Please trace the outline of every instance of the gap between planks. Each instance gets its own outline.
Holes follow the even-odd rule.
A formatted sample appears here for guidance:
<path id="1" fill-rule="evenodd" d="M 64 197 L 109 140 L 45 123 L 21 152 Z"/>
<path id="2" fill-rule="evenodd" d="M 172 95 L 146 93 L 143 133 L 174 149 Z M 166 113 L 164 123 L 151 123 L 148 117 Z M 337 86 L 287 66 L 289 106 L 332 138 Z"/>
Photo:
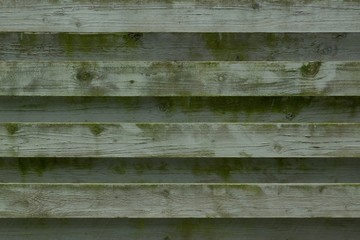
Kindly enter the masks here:
<path id="1" fill-rule="evenodd" d="M 254 123 L 258 122 L 273 123 L 279 122 L 314 123 L 324 122 L 328 123 L 355 122 L 360 122 L 360 97 L 36 97 L 32 96 L 20 97 L 0 96 L 0 122 L 134 122 L 164 122 L 168 123 L 193 122 L 224 122 L 228 123 L 235 122 L 245 122 Z"/>
<path id="2" fill-rule="evenodd" d="M 0 33 L 0 60 L 24 60 L 71 61 L 173 61 L 291 61 L 355 61 L 359 59 L 360 51 L 359 39 L 360 33 L 250 33 L 107 33 L 93 34 L 47 33 L 43 34 L 35 33 L 11 33 Z"/>
<path id="3" fill-rule="evenodd" d="M 111 240 L 127 239 L 146 240 L 177 240 L 181 239 L 192 240 L 206 239 L 209 240 L 236 240 L 240 239 L 253 240 L 261 240 L 265 239 L 274 240 L 284 240 L 288 239 L 295 240 L 317 240 L 321 239 L 332 240 L 358 240 L 360 232 L 359 226 L 360 220 L 355 218 L 349 219 L 345 218 L 337 219 L 320 218 L 312 219 L 308 218 L 304 219 L 299 218 L 283 219 L 236 218 L 228 219 L 221 218 L 213 219 L 209 218 L 197 219 L 163 219 L 159 218 L 121 219 L 51 219 L 0 219 L 0 238 L 8 240 L 17 240 L 21 239 L 34 240 L 46 240 L 50 239 L 63 240 L 75 239 L 78 240 L 99 240 L 100 235 L 102 239 Z"/>
<path id="4" fill-rule="evenodd" d="M 159 158 L 82 158 L 0 158 L 0 182 L 5 183 L 9 182 L 16 183 L 266 183 L 270 182 L 276 183 L 360 183 L 360 158 L 259 158 Z"/>

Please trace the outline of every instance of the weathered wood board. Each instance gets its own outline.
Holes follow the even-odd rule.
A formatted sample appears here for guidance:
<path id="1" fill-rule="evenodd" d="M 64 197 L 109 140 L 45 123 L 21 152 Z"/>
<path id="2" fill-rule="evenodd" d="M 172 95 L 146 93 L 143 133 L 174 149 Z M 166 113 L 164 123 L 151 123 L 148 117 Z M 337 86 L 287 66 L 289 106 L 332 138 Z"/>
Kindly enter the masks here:
<path id="1" fill-rule="evenodd" d="M 278 158 L 276 159 L 266 158 L 171 158 L 55 158 L 0 158 L 0 183 L 7 183 L 132 183 L 272 183 L 360 183 L 360 158 Z"/>
<path id="2" fill-rule="evenodd" d="M 253 0 L 231 1 L 198 0 L 194 1 L 184 0 L 172 0 L 168 1 L 156 0 L 137 0 L 123 1 L 109 0 L 103 1 L 95 0 L 30 0 L 24 1 L 2 0 L 0 4 L 0 31 L 51 32 L 179 32 L 356 32 L 360 30 L 360 6 L 358 1 L 340 0 L 314 0 L 308 1 L 286 0 Z"/>
<path id="3" fill-rule="evenodd" d="M 8 240 L 17 240 L 21 239 L 32 240 L 46 240 L 50 239 L 63 240 L 98 240 L 99 238 L 109 240 L 129 239 L 164 240 L 197 240 L 201 239 L 212 240 L 236 240 L 240 239 L 253 240 L 262 240 L 266 238 L 268 240 L 317 240 L 321 239 L 332 240 L 358 240 L 360 232 L 360 219 L 324 219 L 322 218 L 314 219 L 211 219 L 206 219 L 0 219 L 0 238 Z"/>
<path id="4" fill-rule="evenodd" d="M 24 1 L 0 0 L 0 239 L 145 239 L 277 239 L 358 239 L 360 219 L 360 43 L 360 0 L 354 0 L 133 0 L 32 0 Z"/>
<path id="5" fill-rule="evenodd" d="M 339 62 L 335 61 L 327 62 L 196 62 L 146 62 L 142 61 L 138 62 L 128 61 L 91 62 L 15 61 L 0 61 L 0 96 L 7 96 L 140 96 L 360 96 L 360 62 Z"/>
<path id="6" fill-rule="evenodd" d="M 125 218 L 220 218 L 252 218 L 256 217 L 269 218 L 329 217 L 334 218 L 341 217 L 360 218 L 360 184 L 147 184 L 0 184 L 0 218 Z"/>
<path id="7" fill-rule="evenodd" d="M 312 124 L 290 123 L 255 123 L 251 124 L 241 123 L 1 123 L 0 128 L 0 155 L 4 157 L 331 157 L 360 157 L 360 123 L 326 123 Z"/>

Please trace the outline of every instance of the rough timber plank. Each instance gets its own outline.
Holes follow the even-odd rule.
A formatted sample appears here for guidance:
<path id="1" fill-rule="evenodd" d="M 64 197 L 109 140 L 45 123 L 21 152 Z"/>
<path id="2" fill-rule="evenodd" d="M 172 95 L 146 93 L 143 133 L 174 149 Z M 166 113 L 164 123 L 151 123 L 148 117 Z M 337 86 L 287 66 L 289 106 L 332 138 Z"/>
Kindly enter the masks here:
<path id="1" fill-rule="evenodd" d="M 123 1 L 109 0 L 103 1 L 95 0 L 30 0 L 24 1 L 2 0 L 0 4 L 0 31 L 58 32 L 342 32 L 355 32 L 360 30 L 360 6 L 358 1 L 340 0 L 314 0 L 308 1 L 286 0 L 252 0 L 232 1 L 198 0 L 194 1 L 184 0 L 173 0 L 169 1 L 155 0 L 137 0 Z"/>
<path id="2" fill-rule="evenodd" d="M 15 97 L 1 96 L 0 101 L 0 122 L 166 122 L 183 123 L 200 122 L 279 122 L 316 123 L 325 122 L 329 123 L 352 122 L 360 122 L 360 97 L 121 97 L 117 98 L 111 97 Z"/>
<path id="3" fill-rule="evenodd" d="M 0 182 L 5 183 L 119 183 L 235 183 L 337 183 L 360 183 L 360 158 L 312 158 L 306 159 L 300 158 L 281 158 L 275 159 L 269 158 L 253 159 L 244 158 L 130 158 L 0 158 Z"/>
<path id="4" fill-rule="evenodd" d="M 360 184 L 212 184 L 0 184 L 0 218 L 115 218 L 119 217 L 138 218 L 205 218 L 210 217 L 215 218 L 224 217 L 233 218 L 240 217 L 249 218 L 253 217 L 272 218 L 326 217 L 331 218 L 343 217 L 354 218 L 360 217 Z"/>
<path id="5" fill-rule="evenodd" d="M 0 156 L 5 157 L 360 157 L 360 123 L 330 124 L 302 124 L 280 123 L 276 124 L 206 123 L 90 123 L 1 123 L 0 128 Z"/>
<path id="6" fill-rule="evenodd" d="M 315 219 L 211 219 L 206 219 L 0 219 L 0 235 L 1 239 L 12 240 L 46 240 L 50 239 L 63 240 L 99 240 L 100 235 L 102 239 L 111 240 L 127 239 L 146 240 L 197 240 L 201 239 L 214 240 L 236 240 L 240 239 L 253 240 L 261 240 L 265 239 L 272 240 L 317 240 L 321 239 L 332 240 L 358 240 L 360 232 L 360 219 L 325 219 L 321 218 Z"/>
<path id="7" fill-rule="evenodd" d="M 1 61 L 0 66 L 0 96 L 23 96 L 282 96 L 286 95 L 305 96 L 360 96 L 360 62 L 293 62 L 143 62 L 123 61 L 115 62 L 27 62 L 19 61 L 11 62 Z"/>
<path id="8" fill-rule="evenodd" d="M 54 34 L 19 33 L 0 33 L 0 60 L 45 60 L 64 61 L 68 60 L 85 61 L 163 61 L 265 61 L 273 60 L 282 61 L 341 61 L 358 60 L 360 53 L 360 33 L 135 33 L 71 34 L 64 33 Z"/>

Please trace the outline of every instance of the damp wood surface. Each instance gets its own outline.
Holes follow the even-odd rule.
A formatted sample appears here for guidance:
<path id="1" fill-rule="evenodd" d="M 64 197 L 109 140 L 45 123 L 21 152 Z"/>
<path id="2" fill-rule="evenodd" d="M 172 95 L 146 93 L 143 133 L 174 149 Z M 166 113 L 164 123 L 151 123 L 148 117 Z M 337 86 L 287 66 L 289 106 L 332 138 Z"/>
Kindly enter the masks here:
<path id="1" fill-rule="evenodd" d="M 191 1 L 187 0 L 172 0 L 168 1 L 154 0 L 137 0 L 123 1 L 109 0 L 105 1 L 79 0 L 59 0 L 55 1 L 49 0 L 33 0 L 23 1 L 4 0 L 0 1 L 0 31 L 7 32 L 13 31 L 18 32 L 22 31 L 29 32 L 72 32 L 76 33 L 97 32 L 342 32 L 355 32 L 360 30 L 360 7 L 358 1 L 348 0 L 306 0 L 301 1 L 263 0 L 226 1 L 202 0 Z"/>
<path id="2" fill-rule="evenodd" d="M 43 34 L 35 33 L 11 33 L 0 33 L 0 60 L 12 61 L 17 60 L 24 60 L 81 61 L 198 61 L 302 61 L 344 61 L 357 60 L 360 53 L 359 33 L 346 33 L 342 32 L 334 33 L 138 33 L 112 33 L 90 34 L 47 33 Z"/>
<path id="3" fill-rule="evenodd" d="M 80 0 L 0 0 L 0 239 L 143 239 L 152 240 L 211 239 L 285 240 L 308 239 L 359 239 L 360 230 L 360 0 Z"/>
<path id="4" fill-rule="evenodd" d="M 0 61 L 0 96 L 7 96 L 358 96 L 360 92 L 360 62 L 355 61 L 305 62 L 259 62 L 255 61 L 245 62 L 187 62 L 170 61 L 166 62 L 122 61 L 55 62 L 50 61 Z"/>
<path id="5" fill-rule="evenodd" d="M 360 158 L 260 158 L 152 158 L 0 158 L 0 183 L 7 183 L 270 183 L 360 183 Z"/>
<path id="6" fill-rule="evenodd" d="M 316 219 L 272 219 L 176 219 L 143 218 L 139 219 L 0 219 L 0 236 L 2 239 L 13 240 L 25 239 L 30 240 L 46 240 L 50 239 L 63 240 L 98 240 L 100 235 L 102 239 L 113 240 L 125 239 L 148 240 L 196 240 L 200 239 L 215 240 L 221 239 L 228 240 L 244 239 L 251 240 L 259 240 L 265 238 L 269 240 L 285 240 L 289 239 L 296 240 L 316 240 L 320 239 L 335 240 L 358 240 L 360 220 L 355 218 L 335 219 L 337 218 L 327 219 L 320 218 Z"/>
<path id="7" fill-rule="evenodd" d="M 316 217 L 339 218 L 360 218 L 360 206 L 358 202 L 360 195 L 360 184 L 319 184 L 312 184 L 0 184 L 0 218 L 125 218 L 224 218 L 251 218 L 255 217 L 268 218 L 305 218 Z"/>
<path id="8" fill-rule="evenodd" d="M 0 123 L 0 156 L 5 157 L 215 157 L 327 157 L 331 158 L 338 157 L 360 157 L 360 123 L 321 123 L 315 124 L 303 123 L 187 123 Z"/>
<path id="9" fill-rule="evenodd" d="M 331 122 L 360 122 L 360 97 L 121 97 L 117 98 L 109 97 L 17 97 L 1 96 L 0 101 L 0 122 L 169 122 L 187 123 L 196 122 L 285 122 L 310 123 Z"/>

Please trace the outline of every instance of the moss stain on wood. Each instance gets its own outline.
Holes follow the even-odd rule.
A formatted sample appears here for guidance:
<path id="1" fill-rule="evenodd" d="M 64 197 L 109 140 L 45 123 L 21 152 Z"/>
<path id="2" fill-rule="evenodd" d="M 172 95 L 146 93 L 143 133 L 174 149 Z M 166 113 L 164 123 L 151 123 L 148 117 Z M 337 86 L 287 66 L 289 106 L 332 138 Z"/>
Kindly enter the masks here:
<path id="1" fill-rule="evenodd" d="M 17 132 L 18 132 L 20 128 L 19 125 L 20 124 L 14 123 L 7 123 L 6 125 L 5 123 L 5 127 L 7 131 L 7 132 L 9 135 L 13 135 Z"/>
<path id="2" fill-rule="evenodd" d="M 94 136 L 98 136 L 104 131 L 105 131 L 106 128 L 100 124 L 96 124 L 92 123 L 94 124 L 87 124 L 87 125 L 91 132 Z"/>
<path id="3" fill-rule="evenodd" d="M 315 77 L 318 73 L 322 64 L 321 62 L 309 62 L 309 63 L 302 65 L 301 69 L 300 67 L 301 74 L 302 76 L 307 78 L 311 78 Z"/>

